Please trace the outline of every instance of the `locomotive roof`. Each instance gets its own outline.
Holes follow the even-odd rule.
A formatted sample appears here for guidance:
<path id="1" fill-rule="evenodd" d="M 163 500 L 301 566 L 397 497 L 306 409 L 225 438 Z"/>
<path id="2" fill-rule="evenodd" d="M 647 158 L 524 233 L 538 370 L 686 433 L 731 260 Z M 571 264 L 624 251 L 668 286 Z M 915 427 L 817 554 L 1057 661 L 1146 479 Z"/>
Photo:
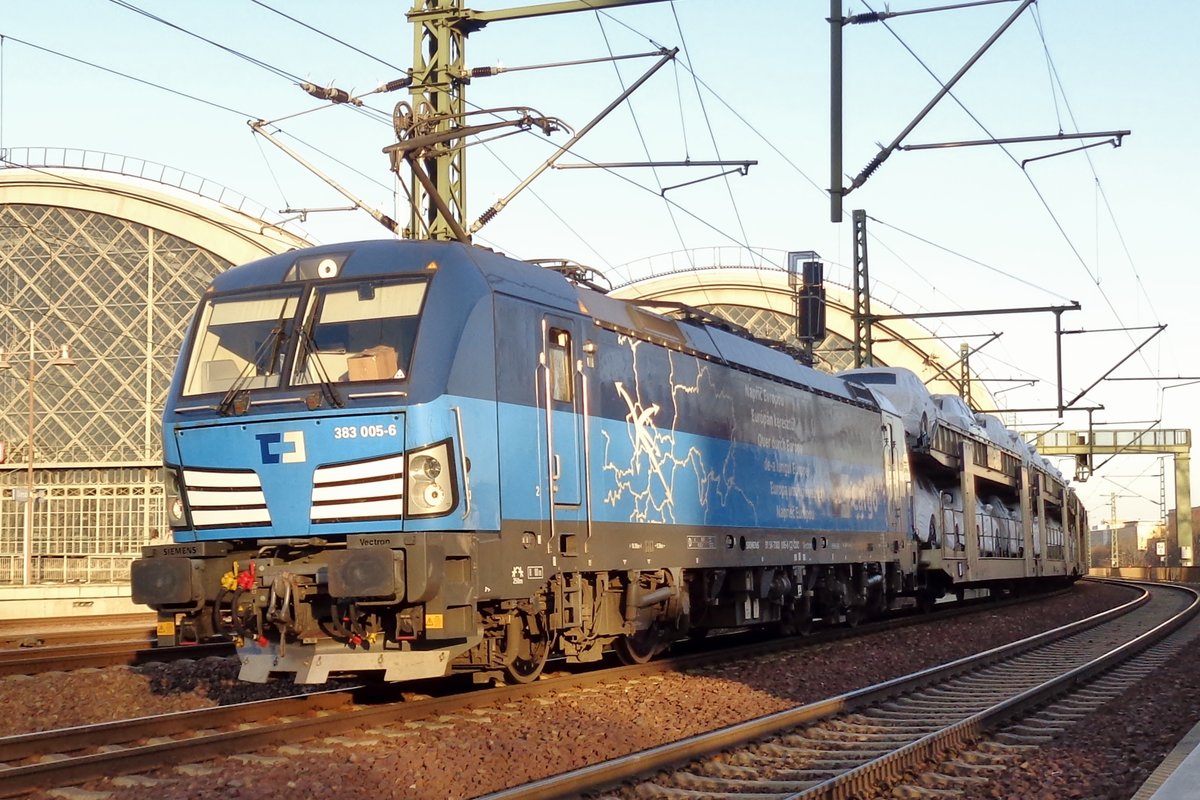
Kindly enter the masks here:
<path id="1" fill-rule="evenodd" d="M 323 255 L 344 256 L 338 277 L 349 278 L 424 272 L 431 263 L 439 269 L 454 268 L 475 271 L 494 291 L 527 299 L 565 312 L 589 314 L 598 324 L 715 361 L 728 363 L 758 374 L 859 403 L 878 406 L 878 400 L 871 392 L 847 385 L 842 379 L 803 365 L 790 356 L 764 344 L 699 321 L 677 320 L 574 284 L 554 270 L 519 261 L 487 249 L 450 242 L 379 239 L 327 245 L 287 252 L 235 267 L 214 278 L 213 290 L 226 291 L 282 284 L 299 259 L 309 260 Z"/>
<path id="2" fill-rule="evenodd" d="M 602 326 L 712 360 L 727 363 L 756 374 L 855 402 L 892 409 L 887 400 L 883 401 L 868 389 L 849 385 L 841 379 L 799 363 L 795 358 L 762 342 L 695 320 L 678 320 L 653 313 L 635 303 L 616 299 L 585 288 L 578 288 L 580 307 Z"/>
<path id="3" fill-rule="evenodd" d="M 339 272 L 341 278 L 382 276 L 424 271 L 431 263 L 440 268 L 454 266 L 476 269 L 490 284 L 510 284 L 503 291 L 531 298 L 565 310 L 577 309 L 576 292 L 562 277 L 551 271 L 520 262 L 487 249 L 450 242 L 381 239 L 331 244 L 291 251 L 257 260 L 221 273 L 213 280 L 213 289 L 224 291 L 282 284 L 299 259 L 312 259 L 324 255 L 345 257 Z"/>

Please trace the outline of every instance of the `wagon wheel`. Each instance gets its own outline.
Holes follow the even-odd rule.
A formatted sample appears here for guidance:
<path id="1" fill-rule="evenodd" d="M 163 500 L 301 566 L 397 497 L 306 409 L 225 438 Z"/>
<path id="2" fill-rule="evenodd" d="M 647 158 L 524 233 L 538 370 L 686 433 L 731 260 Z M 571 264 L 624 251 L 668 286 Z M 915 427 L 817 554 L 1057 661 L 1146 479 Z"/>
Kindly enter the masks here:
<path id="1" fill-rule="evenodd" d="M 613 644 L 614 651 L 621 662 L 626 665 L 637 665 L 644 664 L 666 648 L 656 625 L 633 634 L 620 636 Z"/>
<path id="2" fill-rule="evenodd" d="M 933 592 L 928 590 L 918 591 L 916 597 L 917 607 L 919 612 L 923 614 L 927 614 L 932 612 L 936 603 L 936 598 Z"/>
<path id="3" fill-rule="evenodd" d="M 545 612 L 534 614 L 524 611 L 515 611 L 513 624 L 521 627 L 517 639 L 515 656 L 504 667 L 504 673 L 508 683 L 523 684 L 535 681 L 541 674 L 547 662 L 553 643 L 553 633 L 549 630 L 548 617 Z M 505 660 L 508 660 L 509 653 L 505 651 Z"/>
<path id="4" fill-rule="evenodd" d="M 865 610 L 863 606 L 853 605 L 846 608 L 844 615 L 844 623 L 847 628 L 856 628 L 861 624 L 865 617 Z"/>

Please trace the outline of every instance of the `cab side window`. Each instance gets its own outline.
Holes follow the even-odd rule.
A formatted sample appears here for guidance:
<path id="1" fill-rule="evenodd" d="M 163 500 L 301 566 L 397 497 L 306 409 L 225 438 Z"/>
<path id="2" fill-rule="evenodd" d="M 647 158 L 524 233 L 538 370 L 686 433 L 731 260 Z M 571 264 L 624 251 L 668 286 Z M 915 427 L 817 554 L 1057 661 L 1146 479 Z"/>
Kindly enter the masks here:
<path id="1" fill-rule="evenodd" d="M 551 394 L 553 401 L 568 403 L 573 402 L 573 383 L 571 367 L 571 338 L 569 332 L 559 329 L 551 328 L 548 332 L 548 367 L 550 372 Z"/>

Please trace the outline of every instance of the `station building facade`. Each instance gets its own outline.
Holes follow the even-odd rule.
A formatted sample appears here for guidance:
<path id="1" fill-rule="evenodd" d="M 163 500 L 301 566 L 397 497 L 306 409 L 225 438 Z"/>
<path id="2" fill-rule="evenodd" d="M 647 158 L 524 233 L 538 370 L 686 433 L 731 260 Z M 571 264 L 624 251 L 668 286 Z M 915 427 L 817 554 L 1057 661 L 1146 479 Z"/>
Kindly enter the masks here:
<path id="1" fill-rule="evenodd" d="M 185 173 L 133 159 L 79 151 L 41 151 L 6 155 L 4 163 L 21 163 L 35 168 L 0 168 L 0 468 L 0 587 L 127 584 L 129 564 L 145 545 L 166 538 L 161 466 L 162 453 L 160 413 L 187 322 L 199 296 L 214 275 L 233 265 L 310 244 L 306 237 L 239 195 Z M 718 314 L 765 338 L 794 342 L 794 297 L 785 272 L 770 264 L 786 263 L 786 254 L 730 250 L 696 251 L 638 265 L 614 285 L 613 296 L 682 302 Z M 958 392 L 947 376 L 958 355 L 923 328 L 900 319 L 876 331 L 875 357 L 878 364 L 905 366 L 928 378 L 933 391 Z M 826 279 L 828 337 L 815 348 L 817 367 L 835 372 L 853 365 L 852 295 L 846 285 Z"/>
<path id="2" fill-rule="evenodd" d="M 162 490 L 160 413 L 188 317 L 212 277 L 232 265 L 307 244 L 302 236 L 262 217 L 269 215 L 240 196 L 192 176 L 147 162 L 98 153 L 46 150 L 6 154 L 4 163 L 34 164 L 34 168 L 0 168 L 0 462 L 0 586 L 128 582 L 128 566 L 143 545 L 166 534 Z"/>
<path id="3" fill-rule="evenodd" d="M 758 337 L 800 347 L 796 332 L 796 290 L 789 285 L 789 275 L 782 267 L 788 260 L 787 252 L 729 247 L 666 254 L 622 267 L 614 275 L 613 296 L 630 299 L 676 302 L 704 310 L 745 328 Z M 872 336 L 873 365 L 909 368 L 923 379 L 932 394 L 965 394 L 974 408 L 994 408 L 994 401 L 982 381 L 968 379 L 963 387 L 960 356 L 953 334 L 945 330 L 933 331 L 912 320 L 892 319 L 874 325 Z M 826 337 L 813 345 L 814 367 L 836 373 L 855 366 L 852 276 L 848 268 L 825 264 Z M 895 289 L 876 284 L 873 291 L 872 313 L 887 315 L 901 313 L 900 307 L 919 305 L 918 301 L 901 296 Z"/>

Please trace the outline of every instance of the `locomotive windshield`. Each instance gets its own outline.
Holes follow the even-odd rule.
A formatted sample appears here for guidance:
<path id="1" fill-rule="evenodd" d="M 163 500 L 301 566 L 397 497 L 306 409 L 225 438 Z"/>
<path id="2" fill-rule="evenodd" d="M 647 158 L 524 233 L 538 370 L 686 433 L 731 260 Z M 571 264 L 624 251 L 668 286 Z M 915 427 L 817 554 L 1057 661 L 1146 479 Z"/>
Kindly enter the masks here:
<path id="1" fill-rule="evenodd" d="M 285 292 L 220 297 L 210 300 L 202 310 L 182 392 L 186 395 L 280 387 L 290 363 L 290 385 L 405 379 L 408 370 L 427 282 L 409 280 L 330 284 L 317 284 L 305 300 L 300 286 Z"/>
<path id="2" fill-rule="evenodd" d="M 247 389 L 278 387 L 281 382 L 283 365 L 300 296 L 299 289 L 285 294 L 218 298 L 210 301 L 203 308 L 183 390 L 184 395 L 191 395 L 227 391 L 237 382 Z"/>
<path id="3" fill-rule="evenodd" d="M 402 379 L 406 377 L 425 291 L 426 282 L 366 282 L 353 285 L 321 286 L 314 292 L 292 379 L 294 385 L 328 382 L 363 381 Z"/>

